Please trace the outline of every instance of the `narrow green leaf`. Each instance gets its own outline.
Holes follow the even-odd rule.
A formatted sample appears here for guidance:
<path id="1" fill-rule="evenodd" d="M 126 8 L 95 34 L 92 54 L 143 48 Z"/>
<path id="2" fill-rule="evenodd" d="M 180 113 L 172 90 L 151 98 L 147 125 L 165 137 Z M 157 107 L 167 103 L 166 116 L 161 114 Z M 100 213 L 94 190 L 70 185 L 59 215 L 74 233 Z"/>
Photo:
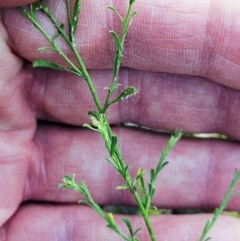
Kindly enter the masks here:
<path id="1" fill-rule="evenodd" d="M 21 13 L 26 17 L 31 20 L 32 18 L 31 14 L 22 6 L 18 8 Z"/>
<path id="2" fill-rule="evenodd" d="M 70 176 L 66 175 L 65 174 L 64 179 L 66 182 L 73 182 L 74 180 L 74 178 Z"/>
<path id="3" fill-rule="evenodd" d="M 37 51 L 39 52 L 43 52 L 49 50 L 55 51 L 57 50 L 52 47 L 40 47 L 40 49 L 39 47 Z"/>
<path id="4" fill-rule="evenodd" d="M 115 7 L 110 6 L 107 8 L 109 9 L 115 13 L 120 19 L 122 22 L 123 19 L 119 12 L 114 8 Z"/>
<path id="5" fill-rule="evenodd" d="M 67 184 L 63 183 L 62 183 L 58 185 L 58 188 L 61 189 L 69 189 L 69 186 Z"/>
<path id="6" fill-rule="evenodd" d="M 180 139 L 181 135 L 181 131 L 177 130 L 174 136 L 173 134 L 168 142 L 167 148 L 166 149 L 162 151 L 158 164 L 156 168 L 156 174 L 157 172 L 156 176 L 160 171 L 166 164 L 163 165 L 164 162 L 166 157 L 170 152 L 176 144 L 179 139 Z"/>
<path id="7" fill-rule="evenodd" d="M 134 241 L 140 241 L 138 238 L 134 237 L 133 240 Z"/>
<path id="8" fill-rule="evenodd" d="M 123 219 L 122 217 L 122 220 L 126 225 L 129 231 L 132 238 L 133 238 L 134 234 L 133 229 L 131 222 L 128 218 L 124 217 Z"/>
<path id="9" fill-rule="evenodd" d="M 127 172 L 127 170 L 131 167 L 128 165 L 126 165 L 124 169 L 125 172 Z"/>
<path id="10" fill-rule="evenodd" d="M 132 190 L 136 189 L 136 182 L 137 182 L 136 178 L 134 179 L 133 180 L 130 184 L 130 189 Z"/>
<path id="11" fill-rule="evenodd" d="M 133 20 L 137 13 L 137 11 L 134 11 L 131 15 L 130 20 L 129 18 L 128 26 L 127 26 L 125 34 L 127 33 L 133 21 Z"/>
<path id="12" fill-rule="evenodd" d="M 121 172 L 118 165 L 117 164 L 111 157 L 106 158 L 107 161 L 111 164 L 112 164 L 115 169 L 121 174 Z"/>
<path id="13" fill-rule="evenodd" d="M 218 208 L 217 207 L 214 211 L 214 216 L 219 216 L 221 213 L 220 209 Z M 228 202 L 230 200 L 229 198 Z"/>
<path id="14" fill-rule="evenodd" d="M 115 84 L 114 84 L 112 88 L 110 90 L 112 94 L 122 85 L 119 83 Z"/>
<path id="15" fill-rule="evenodd" d="M 138 180 L 142 178 L 144 178 L 142 177 L 146 174 L 142 173 L 138 173 L 137 178 L 136 176 L 136 180 Z"/>
<path id="16" fill-rule="evenodd" d="M 121 50 L 121 44 L 119 38 L 116 33 L 117 32 L 111 31 L 109 31 L 109 32 L 114 40 L 117 46 L 118 50 L 122 51 Z"/>
<path id="17" fill-rule="evenodd" d="M 61 33 L 58 31 L 57 31 L 55 35 L 54 35 L 52 39 L 53 41 L 58 37 L 59 37 Z M 64 24 L 61 24 L 60 27 L 62 30 L 64 28 Z"/>
<path id="18" fill-rule="evenodd" d="M 154 169 L 151 169 L 150 172 L 150 182 L 153 182 L 155 177 L 155 173 Z"/>
<path id="19" fill-rule="evenodd" d="M 83 0 L 76 0 L 74 5 L 74 9 L 71 25 L 71 31 L 73 35 L 75 34 L 78 22 L 81 9 L 82 1 Z"/>
<path id="20" fill-rule="evenodd" d="M 204 231 L 208 229 L 210 222 L 210 220 L 207 220 L 204 226 L 204 230 L 203 228 Z"/>
<path id="21" fill-rule="evenodd" d="M 36 8 L 34 3 L 32 4 L 30 4 L 30 13 L 32 17 L 35 21 L 37 20 L 36 17 Z"/>
<path id="22" fill-rule="evenodd" d="M 113 224 L 110 224 L 106 225 L 106 227 L 116 232 L 116 228 L 113 226 L 111 225 Z"/>
<path id="23" fill-rule="evenodd" d="M 145 206 L 146 203 L 147 192 L 146 189 L 144 179 L 145 172 L 143 168 L 140 168 L 138 171 L 137 179 L 139 188 L 140 189 L 142 202 L 143 202 Z"/>
<path id="24" fill-rule="evenodd" d="M 132 20 L 134 18 L 137 13 L 137 11 L 134 11 L 131 16 Z"/>
<path id="25" fill-rule="evenodd" d="M 100 118 L 100 113 L 96 111 L 90 111 L 89 110 L 88 115 L 92 115 L 94 117 L 98 120 L 100 120 L 101 116 Z"/>
<path id="26" fill-rule="evenodd" d="M 117 136 L 113 135 L 112 138 L 111 142 L 111 146 L 110 155 L 113 156 L 113 154 L 114 154 L 117 143 Z"/>
<path id="27" fill-rule="evenodd" d="M 91 116 L 90 119 L 91 117 L 92 124 L 93 126 L 98 128 L 99 130 L 99 128 L 101 125 L 101 124 L 98 119 L 94 118 L 96 117 Z"/>
<path id="28" fill-rule="evenodd" d="M 134 233 L 134 235 L 135 237 L 137 233 L 142 230 L 142 228 L 138 228 Z M 137 238 L 136 240 L 138 240 Z"/>
<path id="29" fill-rule="evenodd" d="M 149 207 L 152 200 L 153 196 L 155 192 L 155 184 L 151 183 L 149 183 L 148 186 L 149 186 L 149 190 L 148 197 L 150 202 L 148 203 Z"/>
<path id="30" fill-rule="evenodd" d="M 37 60 L 33 62 L 33 67 L 41 67 L 53 69 L 53 70 L 64 71 L 70 72 L 77 75 L 82 77 L 83 76 L 81 71 L 79 70 L 78 70 L 79 72 L 76 71 L 72 69 L 70 69 L 66 67 L 62 66 L 50 61 L 44 60 Z"/>
<path id="31" fill-rule="evenodd" d="M 88 188 L 86 185 L 85 181 L 83 179 L 80 184 L 80 187 L 87 191 L 88 192 L 89 192 Z M 91 193 L 89 193 L 89 194 L 90 194 Z"/>
<path id="32" fill-rule="evenodd" d="M 37 60 L 33 62 L 33 67 L 43 67 L 52 69 L 57 70 L 63 71 L 67 70 L 67 68 L 63 66 L 57 64 L 53 62 L 45 60 Z"/>
<path id="33" fill-rule="evenodd" d="M 116 190 L 122 190 L 129 189 L 129 186 L 127 184 L 123 184 L 121 185 L 116 187 Z"/>
<path id="34" fill-rule="evenodd" d="M 160 163 L 162 164 L 158 166 L 156 170 L 156 175 L 170 162 L 164 161 L 166 162 Z"/>
<path id="35" fill-rule="evenodd" d="M 36 11 L 37 10 L 41 10 L 45 12 L 49 12 L 48 6 L 41 0 L 39 1 L 38 1 L 32 4 Z"/>
<path id="36" fill-rule="evenodd" d="M 116 99 L 112 101 L 109 105 L 120 102 L 121 101 L 124 99 L 129 98 L 131 96 L 136 94 L 137 93 L 137 89 L 133 87 L 129 87 L 121 93 Z"/>
<path id="37" fill-rule="evenodd" d="M 94 131 L 99 132 L 97 128 L 95 128 L 88 124 L 83 124 L 83 127 L 86 128 L 87 128 Z"/>
<path id="38" fill-rule="evenodd" d="M 46 8 L 47 6 L 41 1 L 37 1 L 37 2 L 30 4 L 30 13 L 32 17 L 36 22 L 37 20 L 36 15 L 36 11 L 40 10 L 44 7 Z"/>
<path id="39" fill-rule="evenodd" d="M 107 215 L 108 219 L 108 222 L 114 227 L 116 227 L 116 225 L 114 217 L 112 213 L 108 213 Z"/>
<path id="40" fill-rule="evenodd" d="M 67 14 L 68 18 L 68 22 L 69 34 L 71 30 L 71 20 L 72 22 L 71 17 L 71 13 L 70 0 L 65 0 L 66 2 Z M 71 35 L 70 33 L 69 35 Z"/>
<path id="41" fill-rule="evenodd" d="M 75 180 L 75 174 L 73 174 L 72 177 L 67 175 L 66 174 L 62 180 L 62 182 L 59 186 L 59 188 L 72 189 L 76 189 L 77 183 L 76 185 L 74 178 Z"/>
<path id="42" fill-rule="evenodd" d="M 213 217 L 211 220 L 207 220 L 207 221 L 202 232 L 202 234 L 199 240 L 201 241 L 204 240 L 205 237 L 216 221 L 222 212 L 223 212 L 227 205 L 229 201 L 232 196 L 235 186 L 236 186 L 240 179 L 240 172 L 236 170 L 235 169 L 235 173 L 233 178 L 226 195 L 225 196 L 219 208 L 215 209 Z"/>
<path id="43" fill-rule="evenodd" d="M 79 200 L 78 203 L 81 204 L 88 205 L 89 206 L 93 206 L 86 200 Z"/>

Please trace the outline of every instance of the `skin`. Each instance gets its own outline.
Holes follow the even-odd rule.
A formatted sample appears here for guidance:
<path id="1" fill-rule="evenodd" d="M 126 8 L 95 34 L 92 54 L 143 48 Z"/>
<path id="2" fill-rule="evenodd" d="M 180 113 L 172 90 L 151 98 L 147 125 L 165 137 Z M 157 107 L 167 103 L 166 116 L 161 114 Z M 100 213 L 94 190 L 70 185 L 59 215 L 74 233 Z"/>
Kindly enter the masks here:
<path id="1" fill-rule="evenodd" d="M 139 89 L 138 95 L 112 107 L 108 114 L 111 125 L 126 121 L 158 129 L 172 131 L 177 128 L 187 132 L 218 132 L 229 136 L 235 140 L 191 139 L 183 138 L 172 151 L 168 159 L 170 163 L 162 173 L 156 184 L 157 188 L 153 204 L 162 208 L 214 208 L 220 205 L 236 169 L 240 169 L 240 107 L 240 58 L 239 3 L 231 0 L 191 1 L 154 1 L 138 0 L 135 5 L 138 13 L 127 37 L 123 62 L 119 80 L 123 87 L 130 85 Z M 21 240 L 122 240 L 105 227 L 104 221 L 88 207 L 76 205 L 76 201 L 81 198 L 77 193 L 57 188 L 64 174 L 76 173 L 79 181 L 84 179 L 97 202 L 102 205 L 110 204 L 133 205 L 133 200 L 126 191 L 116 191 L 115 187 L 122 184 L 122 180 L 105 160 L 107 155 L 100 137 L 94 132 L 81 128 L 83 123 L 89 123 L 88 111 L 96 109 L 85 83 L 73 75 L 44 69 L 32 69 L 30 62 L 41 57 L 62 62 L 55 54 L 38 53 L 36 48 L 47 45 L 45 40 L 17 10 L 3 8 L 23 5 L 34 1 L 1 1 L 2 21 L 0 25 L 0 203 L 0 241 Z M 110 2 L 102 0 L 97 4 L 93 1 L 83 1 L 81 25 L 77 32 L 77 45 L 94 81 L 97 90 L 109 85 L 114 47 L 111 39 L 107 33 L 109 29 L 121 30 L 116 17 L 106 9 Z M 131 167 L 131 173 L 136 174 L 138 167 L 143 166 L 147 170 L 154 167 L 158 160 L 160 149 L 166 146 L 169 136 L 149 131 L 142 131 L 132 128 L 114 127 L 114 132 L 118 135 L 123 155 Z M 158 240 L 198 240 L 205 222 L 212 215 L 206 214 L 152 217 L 152 221 Z M 240 220 L 229 216 L 222 216 L 217 222 L 210 234 L 214 241 L 233 240 L 240 241 L 239 232 Z M 65 19 L 62 1 L 48 1 L 61 21 Z M 234 196 L 228 206 L 229 210 L 240 211 L 240 196 Z M 135 228 L 142 227 L 142 222 L 138 216 L 131 217 Z M 115 7 L 124 13 L 126 5 L 121 1 L 116 1 Z M 150 240 L 144 229 L 139 235 L 140 240 Z M 44 19 L 46 28 L 54 34 L 53 29 Z M 101 90 L 100 95 L 103 101 L 105 92 Z M 116 220 L 120 220 L 121 216 L 116 215 Z M 240 191 L 240 183 L 236 189 Z M 121 221 L 119 226 L 124 228 Z"/>

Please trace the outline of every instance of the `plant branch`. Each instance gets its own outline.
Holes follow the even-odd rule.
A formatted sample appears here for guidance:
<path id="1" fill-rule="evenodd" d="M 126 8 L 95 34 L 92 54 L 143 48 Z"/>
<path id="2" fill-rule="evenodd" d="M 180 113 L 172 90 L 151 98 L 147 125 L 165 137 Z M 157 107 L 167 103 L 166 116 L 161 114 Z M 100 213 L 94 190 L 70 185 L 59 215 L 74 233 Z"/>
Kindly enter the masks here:
<path id="1" fill-rule="evenodd" d="M 199 241 L 203 241 L 205 239 L 205 241 L 212 239 L 210 237 L 206 239 L 205 238 L 216 221 L 224 210 L 225 209 L 233 194 L 234 189 L 239 181 L 240 179 L 240 171 L 236 170 L 235 169 L 235 173 L 231 183 L 227 192 L 219 208 L 215 209 L 213 218 L 211 220 L 207 220 L 207 222 L 206 222 L 200 238 Z"/>

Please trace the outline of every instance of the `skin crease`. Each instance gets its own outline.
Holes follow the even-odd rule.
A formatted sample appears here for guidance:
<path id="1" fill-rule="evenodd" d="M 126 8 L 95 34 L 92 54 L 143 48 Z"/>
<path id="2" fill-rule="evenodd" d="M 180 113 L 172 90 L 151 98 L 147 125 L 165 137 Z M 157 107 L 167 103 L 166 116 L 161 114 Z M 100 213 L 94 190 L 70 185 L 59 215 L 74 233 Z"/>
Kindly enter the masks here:
<path id="1" fill-rule="evenodd" d="M 240 59 L 240 36 L 238 16 L 240 6 L 238 2 L 226 0 L 198 1 L 152 1 L 137 0 L 135 7 L 139 12 L 127 37 L 123 65 L 118 78 L 123 87 L 130 85 L 134 86 L 139 90 L 139 94 L 111 108 L 108 115 L 111 124 L 127 121 L 153 128 L 173 131 L 176 127 L 189 132 L 219 132 L 230 136 L 235 141 L 181 139 L 168 158 L 170 163 L 162 173 L 156 184 L 157 188 L 153 204 L 161 208 L 214 208 L 219 206 L 227 190 L 235 169 L 240 169 L 240 153 L 239 149 L 240 131 L 240 92 Z M 122 240 L 105 227 L 104 221 L 88 207 L 76 205 L 76 200 L 81 199 L 78 194 L 57 188 L 64 174 L 76 173 L 79 181 L 84 179 L 98 204 L 112 204 L 133 205 L 133 200 L 127 192 L 114 190 L 122 181 L 105 159 L 107 155 L 100 137 L 95 133 L 81 128 L 83 123 L 90 122 L 86 112 L 95 108 L 85 83 L 72 75 L 41 69 L 33 69 L 28 61 L 32 61 L 42 56 L 36 51 L 39 46 L 47 46 L 45 41 L 26 19 L 13 9 L 2 9 L 2 22 L 0 26 L 0 179 L 2 184 L 0 188 L 0 241 L 30 240 Z M 83 9 L 77 34 L 77 44 L 93 78 L 97 91 L 109 84 L 114 46 L 111 39 L 107 33 L 109 29 L 120 29 L 116 19 L 106 8 L 111 2 L 101 0 L 96 6 L 96 1 L 83 1 Z M 131 167 L 131 171 L 134 175 L 139 167 L 153 168 L 159 157 L 160 149 L 165 147 L 169 136 L 146 130 L 139 131 L 133 128 L 114 127 L 114 132 L 118 135 L 123 155 Z M 206 219 L 212 216 L 207 214 L 153 217 L 152 221 L 158 240 L 198 240 Z M 231 240 L 238 241 L 240 221 L 232 217 L 222 216 L 217 222 L 210 234 L 213 239 L 219 241 Z M 64 21 L 62 1 L 47 1 L 60 20 Z M 234 196 L 228 205 L 229 210 L 240 211 L 239 196 Z M 0 1 L 0 7 L 23 5 L 31 1 Z M 112 1 L 112 5 L 124 13 L 126 5 L 121 1 Z M 142 227 L 142 222 L 139 217 L 132 217 L 135 228 Z M 53 60 L 60 60 L 56 55 L 43 53 L 43 57 Z M 150 240 L 144 229 L 139 235 L 139 240 Z M 48 22 L 44 22 L 49 31 L 54 31 Z M 101 100 L 106 93 L 100 91 Z M 44 121 L 36 123 L 38 118 Z M 122 218 L 116 215 L 117 221 Z M 240 183 L 236 189 L 240 191 Z"/>

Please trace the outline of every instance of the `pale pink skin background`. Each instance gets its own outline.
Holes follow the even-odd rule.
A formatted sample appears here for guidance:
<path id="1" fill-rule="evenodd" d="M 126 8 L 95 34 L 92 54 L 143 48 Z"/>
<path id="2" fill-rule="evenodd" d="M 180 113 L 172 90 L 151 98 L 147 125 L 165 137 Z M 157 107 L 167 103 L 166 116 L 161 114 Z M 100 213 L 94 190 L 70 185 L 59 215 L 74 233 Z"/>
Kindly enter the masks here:
<path id="1" fill-rule="evenodd" d="M 177 128 L 187 132 L 218 132 L 233 137 L 236 141 L 201 140 L 182 139 L 168 158 L 170 162 L 158 180 L 156 193 L 153 204 L 162 208 L 214 208 L 220 205 L 236 168 L 240 170 L 240 81 L 240 23 L 239 18 L 240 2 L 231 0 L 177 1 L 137 0 L 134 8 L 139 11 L 127 37 L 123 62 L 119 80 L 124 87 L 131 85 L 139 89 L 139 94 L 111 108 L 108 114 L 110 122 L 114 124 L 125 121 L 153 128 L 173 131 Z M 2 9 L 2 22 L 0 26 L 0 206 L 0 241 L 30 240 L 67 240 L 122 240 L 111 231 L 105 228 L 105 222 L 88 207 L 76 205 L 81 196 L 73 192 L 56 188 L 65 174 L 76 173 L 78 181 L 84 179 L 97 202 L 102 205 L 109 204 L 134 205 L 133 200 L 126 191 L 116 191 L 115 187 L 122 184 L 122 180 L 105 160 L 108 155 L 98 134 L 82 128 L 83 123 L 89 122 L 88 111 L 96 109 L 85 83 L 72 75 L 43 69 L 33 69 L 29 62 L 42 57 L 61 62 L 59 57 L 54 54 L 40 54 L 36 51 L 38 47 L 47 45 L 45 40 L 17 10 L 9 9 Z M 77 46 L 92 76 L 97 90 L 110 84 L 112 60 L 115 47 L 108 33 L 109 29 L 121 30 L 118 20 L 106 7 L 112 4 L 123 13 L 126 9 L 127 1 L 89 0 L 83 2 L 83 8 L 77 35 Z M 153 168 L 159 157 L 160 149 L 165 147 L 169 136 L 157 133 L 117 127 L 113 130 L 119 137 L 123 154 L 130 166 L 132 174 L 136 174 L 138 167 Z M 187 216 L 171 216 L 153 217 L 152 221 L 158 240 L 193 241 L 198 239 L 206 219 L 212 216 L 207 214 Z M 217 223 L 210 234 L 214 241 L 240 240 L 240 219 L 224 216 Z M 47 1 L 60 21 L 65 21 L 63 0 L 55 1 Z M 34 1 L 0 0 L 0 7 L 19 6 Z M 240 196 L 234 196 L 227 209 L 240 211 Z M 132 217 L 135 229 L 143 225 L 140 217 Z M 141 240 L 149 240 L 145 230 L 138 235 Z M 48 21 L 43 20 L 45 27 L 54 34 L 53 30 Z M 37 118 L 48 122 L 37 124 Z M 102 99 L 105 94 L 103 90 L 100 94 Z M 66 123 L 71 125 L 63 126 L 58 123 Z M 236 189 L 240 190 L 240 183 Z M 65 48 L 64 43 L 59 43 Z"/>

